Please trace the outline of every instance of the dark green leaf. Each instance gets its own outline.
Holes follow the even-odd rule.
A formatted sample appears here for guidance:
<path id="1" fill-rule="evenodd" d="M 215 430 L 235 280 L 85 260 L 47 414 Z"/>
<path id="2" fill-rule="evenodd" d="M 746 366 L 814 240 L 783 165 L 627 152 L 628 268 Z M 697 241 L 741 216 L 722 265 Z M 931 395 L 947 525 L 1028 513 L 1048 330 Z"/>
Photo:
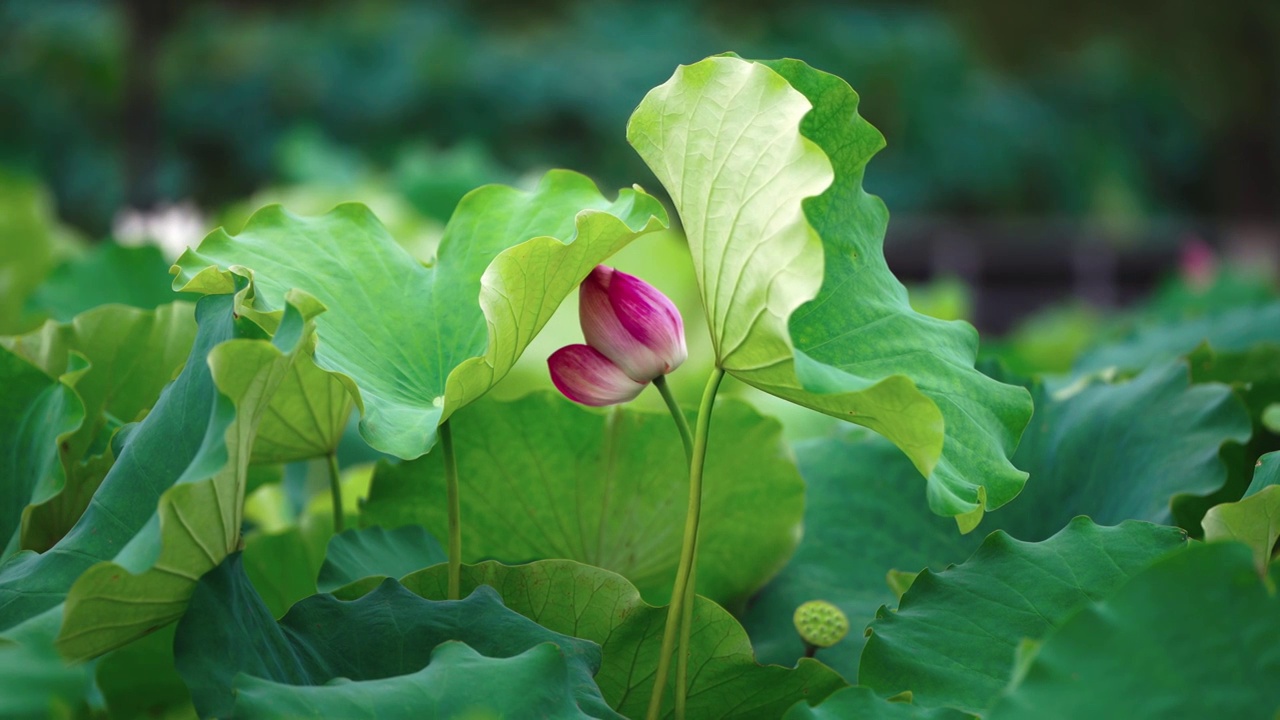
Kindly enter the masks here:
<path id="1" fill-rule="evenodd" d="M 554 633 L 504 607 L 492 588 L 479 588 L 465 600 L 434 602 L 412 594 L 394 580 L 386 580 L 371 593 L 354 601 L 341 601 L 330 595 L 316 595 L 297 604 L 277 624 L 250 584 L 235 553 L 200 581 L 175 638 L 177 665 L 202 716 L 277 717 L 283 716 L 327 717 L 361 708 L 357 717 L 449 717 L 434 712 L 442 695 L 474 712 L 515 707 L 523 696 L 559 701 L 558 710 L 573 709 L 566 717 L 615 718 L 591 678 L 600 664 L 600 649 L 593 643 Z M 514 660 L 504 665 L 482 662 L 476 654 Z M 467 644 L 468 649 L 449 648 L 448 640 Z M 481 684 L 467 691 L 449 686 Z M 445 667 L 430 670 L 437 661 Z"/>
<path id="2" fill-rule="evenodd" d="M 400 578 L 413 572 L 447 560 L 446 553 L 437 540 L 423 526 L 407 525 L 390 530 L 378 526 L 359 529 L 349 529 L 331 538 L 317 581 L 320 591 L 329 592 L 363 578 L 378 577 Z"/>
<path id="3" fill-rule="evenodd" d="M 806 650 L 792 623 L 792 615 L 801 603 L 820 598 L 839 605 L 851 622 L 851 632 L 840 644 L 817 651 L 816 657 L 852 680 L 858 677 L 858 663 L 865 640 L 862 631 L 873 619 L 878 608 L 897 600 L 885 576 L 892 569 L 914 572 L 926 567 L 942 568 L 967 556 L 981 541 L 980 537 L 959 535 L 954 522 L 928 513 L 916 470 L 901 452 L 884 440 L 861 431 L 835 438 L 806 441 L 795 446 L 799 464 L 806 483 L 805 535 L 790 563 L 753 601 L 743 620 L 761 661 L 793 664 Z"/>
<path id="4" fill-rule="evenodd" d="M 1274 718 L 1280 709 L 1280 651 L 1280 602 L 1274 589 L 1280 580 L 1280 566 L 1273 566 L 1269 579 L 1259 578 L 1247 547 L 1234 543 L 1195 544 L 1153 565 L 1101 603 L 1084 608 L 1046 638 L 1032 656 L 1022 658 L 1019 675 L 987 717 L 993 720 L 1032 718 L 1043 720 L 1120 717 L 1133 718 Z"/>
<path id="5" fill-rule="evenodd" d="M 879 696 L 869 688 L 859 686 L 842 689 L 833 694 L 816 707 L 811 707 L 806 703 L 797 704 L 784 716 L 783 720 L 964 720 L 972 716 L 960 711 L 951 709 L 926 709 L 907 702 L 891 702 Z"/>
<path id="6" fill-rule="evenodd" d="M 990 524 L 1023 541 L 1037 541 L 1053 535 L 1077 515 L 1085 515 L 1102 525 L 1115 525 L 1129 518 L 1173 525 L 1172 501 L 1182 495 L 1201 496 L 1214 492 L 1227 481 L 1228 471 L 1219 458 L 1220 447 L 1229 442 L 1242 443 L 1250 437 L 1250 421 L 1242 402 L 1226 387 L 1218 384 L 1190 385 L 1186 365 L 1172 364 L 1148 369 L 1128 382 L 1087 384 L 1050 393 L 1043 385 L 1035 389 L 1036 413 L 1014 458 L 1032 477 L 1023 493 L 1002 515 L 993 517 Z"/>
<path id="7" fill-rule="evenodd" d="M 1061 532 L 1039 543 L 1018 542 L 1000 530 L 991 534 L 967 562 L 942 572 L 922 571 L 894 611 L 883 607 L 872 624 L 860 664 L 859 681 L 884 696 L 910 691 L 916 703 L 930 707 L 947 706 L 978 714 L 990 706 L 1011 677 L 1017 648 L 1024 639 L 1040 640 L 1080 608 L 1106 596 L 1159 557 L 1186 544 L 1186 535 L 1180 529 L 1130 521 L 1115 527 L 1099 527 L 1086 518 L 1077 518 Z"/>
<path id="8" fill-rule="evenodd" d="M 566 560 L 548 560 L 520 566 L 504 566 L 492 561 L 462 568 L 462 592 L 484 584 L 496 588 L 509 608 L 554 631 L 594 641 L 604 649 L 604 660 L 595 678 L 609 705 L 627 717 L 644 717 L 656 671 L 667 609 L 646 605 L 635 588 L 619 575 Z M 837 674 L 820 663 L 804 658 L 795 669 L 756 664 L 747 634 L 730 614 L 701 596 L 694 607 L 689 666 L 688 717 L 703 720 L 718 720 L 728 718 L 774 720 L 800 699 L 816 702 L 845 684 Z M 429 598 L 445 598 L 448 568 L 437 565 L 404 578 L 405 588 Z M 672 695 L 668 693 L 661 718 L 671 718 Z M 351 593 L 366 589 L 353 585 Z"/>

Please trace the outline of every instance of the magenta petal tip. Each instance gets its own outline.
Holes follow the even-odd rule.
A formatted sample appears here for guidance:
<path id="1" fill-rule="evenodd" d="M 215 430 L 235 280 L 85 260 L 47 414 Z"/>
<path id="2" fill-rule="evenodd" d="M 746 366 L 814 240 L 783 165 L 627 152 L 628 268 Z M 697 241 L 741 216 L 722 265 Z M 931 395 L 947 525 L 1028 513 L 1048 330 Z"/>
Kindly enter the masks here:
<path id="1" fill-rule="evenodd" d="M 636 398 L 647 384 L 635 381 L 607 357 L 590 345 L 576 344 L 561 348 L 548 357 L 548 365 L 553 383 L 560 392 L 572 401 L 589 406 L 605 406 L 623 403 Z"/>

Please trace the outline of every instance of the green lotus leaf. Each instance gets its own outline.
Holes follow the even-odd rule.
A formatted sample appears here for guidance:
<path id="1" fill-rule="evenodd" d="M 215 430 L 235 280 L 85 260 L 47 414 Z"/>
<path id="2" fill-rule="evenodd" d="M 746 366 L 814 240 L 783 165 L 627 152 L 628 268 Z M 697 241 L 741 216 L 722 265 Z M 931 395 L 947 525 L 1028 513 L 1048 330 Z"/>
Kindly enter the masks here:
<path id="1" fill-rule="evenodd" d="M 845 688 L 834 693 L 815 708 L 800 702 L 783 716 L 783 720 L 848 720 L 854 718 L 861 720 L 966 720 L 972 716 L 961 711 L 947 708 L 929 709 L 906 702 L 889 701 L 879 696 L 869 688 L 859 686 Z"/>
<path id="2" fill-rule="evenodd" d="M 297 604 L 277 624 L 250 584 L 236 553 L 201 579 L 176 633 L 175 652 L 178 670 L 185 679 L 201 717 L 460 717 L 442 709 L 513 712 L 524 700 L 551 713 L 546 717 L 618 718 L 604 702 L 592 678 L 600 664 L 601 650 L 596 644 L 553 632 L 504 607 L 492 588 L 480 588 L 461 601 L 432 602 L 410 592 L 393 580 L 385 580 L 372 593 L 350 602 L 319 594 Z M 508 659 L 509 663 L 485 663 L 481 657 Z"/>
<path id="3" fill-rule="evenodd" d="M 424 527 L 417 525 L 407 525 L 389 530 L 377 526 L 357 529 L 349 529 L 331 538 L 316 583 L 321 592 L 330 592 L 364 578 L 400 578 L 417 570 L 448 561 L 446 554 L 438 541 Z"/>
<path id="4" fill-rule="evenodd" d="M 898 445 L 927 479 L 929 505 L 936 513 L 957 516 L 962 529 L 971 529 L 985 509 L 996 509 L 1016 496 L 1026 479 L 1008 460 L 1032 411 L 1026 391 L 996 382 L 973 369 L 978 333 L 966 323 L 938 321 L 911 310 L 905 289 L 889 271 L 881 248 L 888 215 L 882 202 L 861 189 L 868 159 L 884 145 L 881 135 L 856 113 L 858 98 L 845 82 L 795 61 L 758 63 L 718 56 L 678 69 L 672 79 L 649 93 L 629 121 L 628 139 L 669 191 L 687 234 L 719 365 L 739 379 L 782 398 L 873 429 Z"/>
<path id="5" fill-rule="evenodd" d="M 20 336 L 0 339 L 0 343 L 71 387 L 84 405 L 85 421 L 64 440 L 60 456 L 66 481 L 60 491 L 24 511 L 21 547 L 41 552 L 50 548 L 70 530 L 87 506 L 115 459 L 107 443 L 120 425 L 141 419 L 154 405 L 161 392 L 183 364 L 191 348 L 196 330 L 193 304 L 175 303 L 150 310 L 114 305 L 90 309 L 66 323 L 48 322 L 36 331 Z"/>
<path id="6" fill-rule="evenodd" d="M 317 320 L 316 365 L 345 379 L 362 410 L 361 432 L 374 448 L 408 460 L 425 454 L 436 442 L 436 427 L 503 377 L 560 303 L 597 264 L 635 238 L 664 227 L 665 213 L 658 201 L 638 190 L 624 190 L 610 203 L 587 177 L 565 171 L 550 171 L 532 193 L 495 185 L 476 189 L 460 202 L 440 244 L 436 263 L 425 267 L 397 244 L 369 210 L 362 205 L 344 204 L 323 217 L 301 218 L 272 205 L 256 213 L 238 236 L 218 230 L 177 260 L 174 289 L 205 293 L 229 293 L 235 274 L 254 277 L 252 305 L 257 312 L 275 311 L 289 289 L 301 289 L 319 300 L 329 310 Z"/>
<path id="7" fill-rule="evenodd" d="M 83 255 L 64 262 L 53 270 L 27 301 L 27 310 L 63 322 L 71 321 L 74 317 L 97 307 L 110 304 L 119 304 L 147 310 L 179 300 L 196 300 L 193 296 L 178 296 L 171 290 L 167 270 L 169 266 L 159 248 L 153 245 L 124 247 L 112 242 L 103 242 L 94 246 Z"/>
<path id="8" fill-rule="evenodd" d="M 1273 718 L 1280 709 L 1280 658 L 1275 641 L 1280 635 L 1280 601 L 1274 589 L 1280 580 L 1280 566 L 1273 565 L 1269 577 L 1259 578 L 1249 549 L 1237 543 L 1197 543 L 1152 565 L 1102 602 L 1085 607 L 1021 658 L 1017 677 L 986 717 L 997 720 L 1032 717 L 1045 720 L 1112 717 L 1153 718 Z"/>
<path id="9" fill-rule="evenodd" d="M 1034 480 L 1003 516 L 993 516 L 992 524 L 1020 540 L 1037 541 L 1051 536 L 1077 515 L 1087 515 L 1099 524 L 1110 525 L 1131 519 L 1174 525 L 1172 503 L 1180 498 L 1210 495 L 1227 483 L 1228 471 L 1218 454 L 1227 443 L 1245 443 L 1252 433 L 1247 409 L 1228 387 L 1216 383 L 1191 385 L 1185 364 L 1151 367 L 1127 382 L 1087 384 L 1052 393 L 1041 385 L 1034 390 L 1037 412 L 1015 456 L 1015 463 L 1029 470 Z"/>
<path id="10" fill-rule="evenodd" d="M 1075 519 L 1063 531 L 1039 543 L 1018 542 L 1002 531 L 991 533 L 972 557 L 958 566 L 936 573 L 925 569 L 914 582 L 895 611 L 882 607 L 869 629 L 858 680 L 884 697 L 910 691 L 915 703 L 931 707 L 946 706 L 981 715 L 1009 682 L 1017 650 L 1023 639 L 1040 640 L 1080 608 L 1108 595 L 1158 558 L 1186 545 L 1186 534 L 1180 529 L 1132 521 L 1113 527 L 1101 527 L 1084 517 Z"/>
<path id="11" fill-rule="evenodd" d="M 344 383 L 333 375 L 319 368 L 310 356 L 302 355 L 290 368 L 288 376 L 280 383 L 261 422 L 253 448 L 251 461 L 254 465 L 285 463 L 335 454 L 353 410 L 353 400 Z"/>
<path id="12" fill-rule="evenodd" d="M 235 317 L 236 298 L 226 295 L 202 299 L 195 310 L 199 328 L 189 359 L 181 373 L 162 393 L 154 408 L 127 436 L 116 461 L 79 521 L 63 539 L 45 553 L 20 552 L 0 566 L 0 635 L 21 640 L 57 632 L 59 650 L 68 657 L 85 659 L 119 646 L 181 616 L 197 579 L 238 546 L 245 480 L 254 432 L 273 390 L 310 339 L 312 322 L 289 303 L 273 340 L 264 340 L 257 326 Z"/>
<path id="13" fill-rule="evenodd" d="M 24 509 L 29 505 L 46 501 L 61 490 L 66 478 L 60 462 L 59 444 L 80 426 L 84 417 L 84 406 L 72 389 L 12 352 L 0 346 L 0 384 L 5 390 L 0 396 L 0 558 L 8 557 L 19 548 Z"/>
<path id="14" fill-rule="evenodd" d="M 507 403 L 486 398 L 458 414 L 452 422 L 459 475 L 467 491 L 460 494 L 464 561 L 491 559 L 513 562 L 555 558 L 572 559 L 624 575 L 653 603 L 668 600 L 680 552 L 688 489 L 687 461 L 676 428 L 667 413 L 651 413 L 620 407 L 601 412 L 575 405 L 554 392 L 539 392 Z M 725 604 L 744 599 L 782 567 L 797 542 L 803 510 L 803 485 L 783 440 L 781 426 L 741 401 L 726 399 L 719 403 L 707 455 L 698 550 L 698 591 Z M 447 511 L 438 500 L 446 492 L 442 458 L 435 454 L 397 467 L 380 463 L 361 516 L 361 524 L 394 527 L 407 524 L 423 524 L 437 537 L 447 537 Z"/>
<path id="15" fill-rule="evenodd" d="M 1253 551 L 1255 563 L 1261 573 L 1265 574 L 1266 568 L 1273 558 L 1280 535 L 1280 452 L 1274 452 L 1261 457 L 1252 482 L 1241 501 L 1221 504 L 1209 509 L 1203 520 L 1204 538 L 1207 542 L 1228 541 L 1244 542 Z"/>
<path id="16" fill-rule="evenodd" d="M 39 318 L 30 318 L 22 312 L 28 297 L 60 259 L 68 254 L 69 239 L 59 226 L 52 198 L 37 184 L 0 170 L 0 334 L 11 334 L 25 331 L 39 322 Z"/>
<path id="17" fill-rule="evenodd" d="M 174 665 L 174 653 L 173 648 L 176 624 L 171 624 L 107 654 L 93 663 L 95 683 L 106 705 L 111 720 L 146 720 L 154 718 L 195 718 L 190 693 Z"/>
<path id="18" fill-rule="evenodd" d="M 1019 540 L 1036 541 L 1058 534 L 1075 516 L 1087 515 L 1100 524 L 1113 525 L 1132 519 L 1171 525 L 1170 502 L 1179 496 L 1198 497 L 1223 485 L 1229 475 L 1219 453 L 1240 448 L 1239 442 L 1249 437 L 1249 420 L 1243 406 L 1224 385 L 1190 385 L 1185 366 L 1173 365 L 1151 370 L 1127 382 L 1094 384 L 1056 397 L 1044 387 L 1036 387 L 1037 410 L 1014 461 L 1031 472 L 1031 481 L 1018 499 L 984 519 L 983 529 L 1002 529 Z M 821 599 L 838 604 L 850 619 L 853 632 L 840 644 L 815 655 L 851 679 L 857 678 L 863 637 L 858 631 L 871 621 L 880 605 L 897 606 L 885 574 L 891 570 L 913 573 L 927 567 L 937 570 L 966 559 L 978 542 L 962 538 L 922 514 L 921 504 L 909 482 L 912 470 L 881 441 L 856 436 L 808 441 L 797 445 L 799 464 L 807 485 L 804 539 L 785 570 L 758 594 L 744 620 L 763 661 L 792 663 L 804 650 L 792 626 L 791 613 L 806 600 Z"/>
<path id="19" fill-rule="evenodd" d="M 317 593 L 317 575 L 323 561 L 323 546 L 317 547 L 300 527 L 292 526 L 281 532 L 268 533 L 258 532 L 247 534 L 241 560 L 243 567 L 262 601 L 274 617 L 280 618 L 297 602 Z"/>
<path id="20" fill-rule="evenodd" d="M 837 604 L 850 620 L 851 630 L 844 640 L 829 648 L 818 649 L 815 657 L 851 680 L 858 678 L 858 664 L 865 638 L 862 631 L 882 605 L 893 605 L 897 598 L 886 577 L 893 570 L 914 572 L 927 567 L 941 569 L 968 556 L 980 543 L 982 538 L 958 533 L 954 522 L 927 512 L 916 480 L 919 475 L 909 460 L 890 442 L 859 429 L 840 436 L 799 442 L 795 447 L 799 467 L 806 483 L 803 539 L 785 569 L 755 596 L 742 619 L 761 662 L 792 664 L 804 655 L 805 647 L 794 627 L 792 617 L 798 605 L 819 598 Z M 990 516 L 997 520 L 1005 511 Z"/>
<path id="21" fill-rule="evenodd" d="M 1216 310 L 1195 318 L 1155 319 L 1140 323 L 1124 340 L 1103 345 L 1085 353 L 1075 364 L 1076 372 L 1089 372 L 1110 368 L 1133 371 L 1152 365 L 1162 364 L 1190 353 L 1203 343 L 1207 343 L 1219 352 L 1241 353 L 1259 343 L 1280 343 L 1280 301 L 1262 304 Z"/>
<path id="22" fill-rule="evenodd" d="M 68 665 L 50 645 L 14 645 L 0 644 L 0 717 L 16 720 L 43 720 L 50 718 L 88 716 L 87 698 L 93 685 L 92 674 L 85 665 Z"/>
<path id="23" fill-rule="evenodd" d="M 463 594 L 484 584 L 497 589 L 507 607 L 555 632 L 593 641 L 603 648 L 603 660 L 595 680 L 609 705 L 626 717 L 644 717 L 657 667 L 667 609 L 645 604 L 636 588 L 618 574 L 566 560 L 548 560 L 510 567 L 494 562 L 463 566 L 461 576 Z M 812 659 L 802 659 L 796 668 L 760 665 L 755 661 L 751 645 L 740 624 L 723 608 L 700 596 L 694 608 L 689 665 L 688 717 L 702 720 L 778 718 L 798 700 L 816 703 L 846 683 L 833 671 Z M 402 580 L 406 588 L 426 598 L 439 599 L 447 594 L 447 566 L 438 565 L 409 575 Z M 369 589 L 359 582 L 337 593 L 344 598 Z M 671 718 L 672 695 L 668 693 L 661 717 Z"/>

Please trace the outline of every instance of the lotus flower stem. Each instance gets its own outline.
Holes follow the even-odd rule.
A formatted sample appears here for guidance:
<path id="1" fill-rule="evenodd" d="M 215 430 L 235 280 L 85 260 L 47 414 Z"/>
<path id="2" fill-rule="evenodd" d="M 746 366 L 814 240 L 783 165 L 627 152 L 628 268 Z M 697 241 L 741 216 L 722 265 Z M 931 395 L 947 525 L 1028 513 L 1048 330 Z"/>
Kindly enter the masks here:
<path id="1" fill-rule="evenodd" d="M 330 490 L 333 507 L 333 522 L 335 534 L 343 532 L 345 523 L 340 471 L 335 451 L 329 453 L 327 457 L 329 469 Z"/>
<path id="2" fill-rule="evenodd" d="M 647 720 L 655 720 L 659 717 L 677 633 L 684 618 L 684 604 L 687 598 L 691 605 L 694 588 L 691 582 L 700 514 L 702 478 L 712 411 L 717 390 L 724 376 L 724 370 L 717 367 L 709 377 L 701 402 L 694 431 L 690 469 L 689 504 L 680 560 L 668 610 L 657 672 L 647 714 Z M 682 720 L 683 715 L 677 710 L 677 720 Z"/>
<path id="3" fill-rule="evenodd" d="M 460 506 L 457 468 L 449 422 L 447 420 L 439 426 L 440 441 L 442 448 L 447 490 L 448 518 L 448 600 L 460 600 L 461 536 Z"/>
<path id="4" fill-rule="evenodd" d="M 687 463 L 691 463 L 693 458 L 693 438 L 685 415 L 679 406 L 666 381 L 666 375 L 659 375 L 653 382 L 654 386 L 658 389 L 671 414 L 682 439 L 685 451 Z"/>
<path id="5" fill-rule="evenodd" d="M 692 594 L 683 605 L 680 640 L 675 650 L 678 652 L 676 682 L 675 711 L 676 717 L 682 717 L 686 714 L 687 698 L 687 670 L 689 657 L 693 607 L 696 601 L 696 594 Z M 687 463 L 692 464 L 693 458 L 693 439 L 685 416 L 675 399 L 663 375 L 654 380 L 654 384 L 658 389 L 671 413 L 684 444 Z M 696 537 L 694 561 L 690 568 L 688 586 L 696 588 Z"/>

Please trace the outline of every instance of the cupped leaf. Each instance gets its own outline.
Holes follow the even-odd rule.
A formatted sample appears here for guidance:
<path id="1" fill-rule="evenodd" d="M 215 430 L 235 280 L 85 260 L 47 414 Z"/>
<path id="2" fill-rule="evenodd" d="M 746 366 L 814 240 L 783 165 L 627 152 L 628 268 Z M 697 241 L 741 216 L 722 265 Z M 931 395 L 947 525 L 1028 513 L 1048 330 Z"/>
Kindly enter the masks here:
<path id="1" fill-rule="evenodd" d="M 786 568 L 753 599 L 743 621 L 761 662 L 792 664 L 805 654 L 805 646 L 794 628 L 793 615 L 798 605 L 819 598 L 838 605 L 850 620 L 851 632 L 839 644 L 818 650 L 815 656 L 850 680 L 858 678 L 858 664 L 865 638 L 862 631 L 882 605 L 895 603 L 895 595 L 885 576 L 894 569 L 913 573 L 925 567 L 941 569 L 968 556 L 982 540 L 976 536 L 958 534 L 955 523 L 927 512 L 916 485 L 918 474 L 908 459 L 888 441 L 858 429 L 840 436 L 806 441 L 795 445 L 799 468 L 806 483 L 803 539 Z"/>
<path id="2" fill-rule="evenodd" d="M 588 178 L 568 171 L 551 171 L 532 193 L 498 185 L 478 188 L 460 202 L 440 244 L 436 262 L 426 268 L 399 246 L 365 206 L 342 204 L 323 217 L 301 218 L 272 205 L 256 213 L 238 236 L 217 230 L 175 264 L 174 288 L 205 293 L 229 293 L 233 274 L 252 275 L 255 285 L 254 307 L 263 312 L 280 308 L 286 291 L 297 288 L 315 297 L 329 310 L 318 320 L 317 366 L 348 379 L 362 409 L 361 432 L 373 447 L 408 460 L 424 454 L 435 444 L 437 425 L 481 395 L 506 374 L 533 337 L 594 266 L 638 236 L 664 227 L 665 213 L 658 201 L 638 190 L 623 190 L 614 202 L 607 201 Z"/>
<path id="3" fill-rule="evenodd" d="M 20 532 L 24 510 L 28 505 L 45 501 L 61 490 L 66 478 L 59 460 L 59 442 L 80 427 L 84 417 L 83 405 L 72 389 L 7 349 L 0 347 L 0 384 L 5 390 L 0 396 L 0 559 L 19 549 Z"/>
<path id="4" fill-rule="evenodd" d="M 1273 566 L 1269 578 L 1258 578 L 1249 549 L 1237 543 L 1197 543 L 1154 564 L 1106 599 L 1077 613 L 1022 659 L 1017 677 L 988 715 L 991 720 L 1034 717 L 1046 720 L 1113 717 L 1176 718 L 1273 718 L 1280 709 L 1280 655 L 1275 638 L 1280 637 L 1280 601 L 1274 589 L 1280 580 L 1280 566 Z"/>
<path id="5" fill-rule="evenodd" d="M 26 638 L 60 628 L 58 650 L 72 658 L 89 657 L 121 645 L 181 616 L 197 579 L 235 548 L 239 540 L 244 484 L 254 432 L 273 390 L 310 337 L 311 323 L 290 303 L 273 341 L 262 340 L 259 328 L 236 317 L 233 295 L 205 297 L 197 306 L 198 333 L 186 366 L 161 395 L 152 411 L 128 434 L 118 458 L 79 521 L 60 542 L 44 554 L 20 553 L 0 566 L 0 635 Z"/>
<path id="6" fill-rule="evenodd" d="M 906 702 L 889 701 L 881 697 L 869 688 L 856 686 L 838 690 L 816 707 L 812 707 L 805 703 L 799 703 L 784 715 L 782 720 L 850 720 L 855 718 L 859 720 L 966 720 L 972 716 L 961 711 L 947 708 L 928 709 Z"/>
<path id="7" fill-rule="evenodd" d="M 648 93 L 631 119 L 627 137 L 669 191 L 686 230 L 719 365 L 740 379 L 787 400 L 869 427 L 897 444 L 927 479 L 929 506 L 939 514 L 958 516 L 962 529 L 971 529 L 984 510 L 999 507 L 1017 495 L 1027 477 L 1008 461 L 1032 410 L 1025 390 L 1003 385 L 973 370 L 978 335 L 967 323 L 938 321 L 911 310 L 905 289 L 887 268 L 881 247 L 888 215 L 882 202 L 861 189 L 867 160 L 884 145 L 881 135 L 857 114 L 858 97 L 845 82 L 795 61 L 760 63 L 719 56 L 679 68 L 671 80 Z"/>
<path id="8" fill-rule="evenodd" d="M 535 698 L 567 713 L 555 717 L 617 718 L 604 702 L 592 678 L 602 654 L 597 644 L 552 632 L 504 607 L 494 590 L 481 587 L 464 600 L 435 602 L 418 597 L 393 580 L 383 581 L 372 593 L 354 601 L 341 601 L 330 595 L 316 595 L 297 604 L 277 623 L 250 584 L 235 553 L 200 581 L 174 639 L 177 664 L 201 716 L 233 717 L 330 717 L 356 711 L 355 717 L 457 717 L 440 711 L 435 702 L 463 702 L 462 708 L 481 711 L 518 707 L 521 697 Z M 485 663 L 479 656 L 513 659 L 507 664 Z M 465 692 L 449 684 L 479 685 Z"/>
<path id="9" fill-rule="evenodd" d="M 1 343 L 74 389 L 84 406 L 84 420 L 59 448 L 66 483 L 55 494 L 29 507 L 24 514 L 21 548 L 42 551 L 49 549 L 70 530 L 83 512 L 115 459 L 108 445 L 111 437 L 122 425 L 138 420 L 153 407 L 165 385 L 176 375 L 190 351 L 196 331 L 193 304 L 175 303 L 151 311 L 116 305 L 90 309 L 66 323 L 48 322 L 37 331 L 18 337 L 0 338 Z"/>
<path id="10" fill-rule="evenodd" d="M 1248 545 L 1254 554 L 1254 561 L 1261 574 L 1265 574 L 1267 566 L 1275 555 L 1277 544 L 1280 539 L 1280 452 L 1273 452 L 1260 458 L 1252 483 L 1241 500 L 1237 502 L 1220 504 L 1208 510 L 1202 522 L 1205 542 L 1237 541 Z"/>
<path id="11" fill-rule="evenodd" d="M 663 603 L 669 596 L 680 551 L 688 488 L 687 462 L 677 431 L 668 414 L 643 412 L 621 407 L 602 412 L 580 407 L 549 391 L 506 402 L 485 399 L 452 419 L 459 476 L 466 478 L 461 500 L 464 560 L 492 559 L 511 562 L 556 558 L 572 559 L 623 574 L 650 600 Z M 798 539 L 803 508 L 803 485 L 783 440 L 781 426 L 740 401 L 726 399 L 718 404 L 706 462 L 698 553 L 698 591 L 713 600 L 729 603 L 745 598 L 781 568 Z M 397 466 L 379 465 L 361 522 L 389 527 L 422 523 L 437 537 L 447 537 L 447 510 L 437 499 L 445 493 L 443 461 L 437 454 Z"/>
<path id="12" fill-rule="evenodd" d="M 349 529 L 331 538 L 323 564 L 320 569 L 317 584 L 320 592 L 329 592 L 364 578 L 400 578 L 417 570 L 448 561 L 446 554 L 437 539 L 420 525 L 406 525 L 389 530 L 377 526 L 358 529 Z"/>
<path id="13" fill-rule="evenodd" d="M 252 451 L 251 461 L 254 465 L 285 463 L 335 454 L 353 408 L 352 398 L 343 382 L 333 375 L 319 368 L 309 356 L 303 355 L 295 362 L 273 396 L 261 423 Z"/>
<path id="14" fill-rule="evenodd" d="M 1171 503 L 1181 496 L 1204 496 L 1224 485 L 1229 472 L 1218 456 L 1223 444 L 1247 442 L 1252 431 L 1245 407 L 1226 385 L 1214 384 L 1191 385 L 1185 364 L 1152 367 L 1129 381 L 1080 385 L 1053 393 L 1041 385 L 1035 389 L 1037 412 L 1015 456 L 1015 462 L 1030 472 L 1034 480 L 1002 516 L 992 516 L 991 523 L 1023 541 L 1038 541 L 1055 533 L 1077 515 L 1086 515 L 1101 524 L 1118 524 L 1127 518 L 1174 525 Z"/>
<path id="15" fill-rule="evenodd" d="M 490 562 L 462 567 L 462 592 L 484 585 L 495 588 L 509 608 L 555 632 L 591 640 L 603 648 L 603 660 L 595 679 L 607 703 L 625 717 L 644 717 L 660 653 L 666 610 L 646 604 L 633 585 L 617 574 L 565 560 L 547 560 L 513 567 Z M 802 659 L 794 669 L 756 664 L 750 643 L 741 626 L 728 612 L 701 596 L 694 607 L 689 664 L 688 717 L 703 720 L 734 718 L 776 719 L 798 700 L 816 703 L 846 683 L 833 671 L 812 659 Z M 427 598 L 444 598 L 447 591 L 447 567 L 434 566 L 403 578 L 404 587 Z M 360 582 L 338 593 L 343 596 L 366 591 L 368 587 Z M 668 693 L 660 717 L 672 718 L 672 697 Z"/>
<path id="16" fill-rule="evenodd" d="M 932 707 L 947 706 L 979 714 L 989 707 L 1010 680 L 1018 647 L 1026 639 L 1041 640 L 1080 608 L 1108 595 L 1161 556 L 1185 546 L 1187 536 L 1181 529 L 1130 521 L 1115 527 L 1101 527 L 1082 516 L 1053 537 L 1038 543 L 1019 542 L 1000 530 L 991 534 L 967 562 L 939 573 L 926 570 L 917 577 L 894 612 L 883 606 L 869 629 L 858 680 L 884 697 L 910 691 L 915 703 Z"/>
<path id="17" fill-rule="evenodd" d="M 119 304 L 147 310 L 181 299 L 195 300 L 193 296 L 176 296 L 170 287 L 167 269 L 169 265 L 158 246 L 124 247 L 112 242 L 103 242 L 94 246 L 82 256 L 67 261 L 55 268 L 27 301 L 27 310 L 63 322 L 71 321 L 75 316 L 97 307 L 110 304 Z"/>

